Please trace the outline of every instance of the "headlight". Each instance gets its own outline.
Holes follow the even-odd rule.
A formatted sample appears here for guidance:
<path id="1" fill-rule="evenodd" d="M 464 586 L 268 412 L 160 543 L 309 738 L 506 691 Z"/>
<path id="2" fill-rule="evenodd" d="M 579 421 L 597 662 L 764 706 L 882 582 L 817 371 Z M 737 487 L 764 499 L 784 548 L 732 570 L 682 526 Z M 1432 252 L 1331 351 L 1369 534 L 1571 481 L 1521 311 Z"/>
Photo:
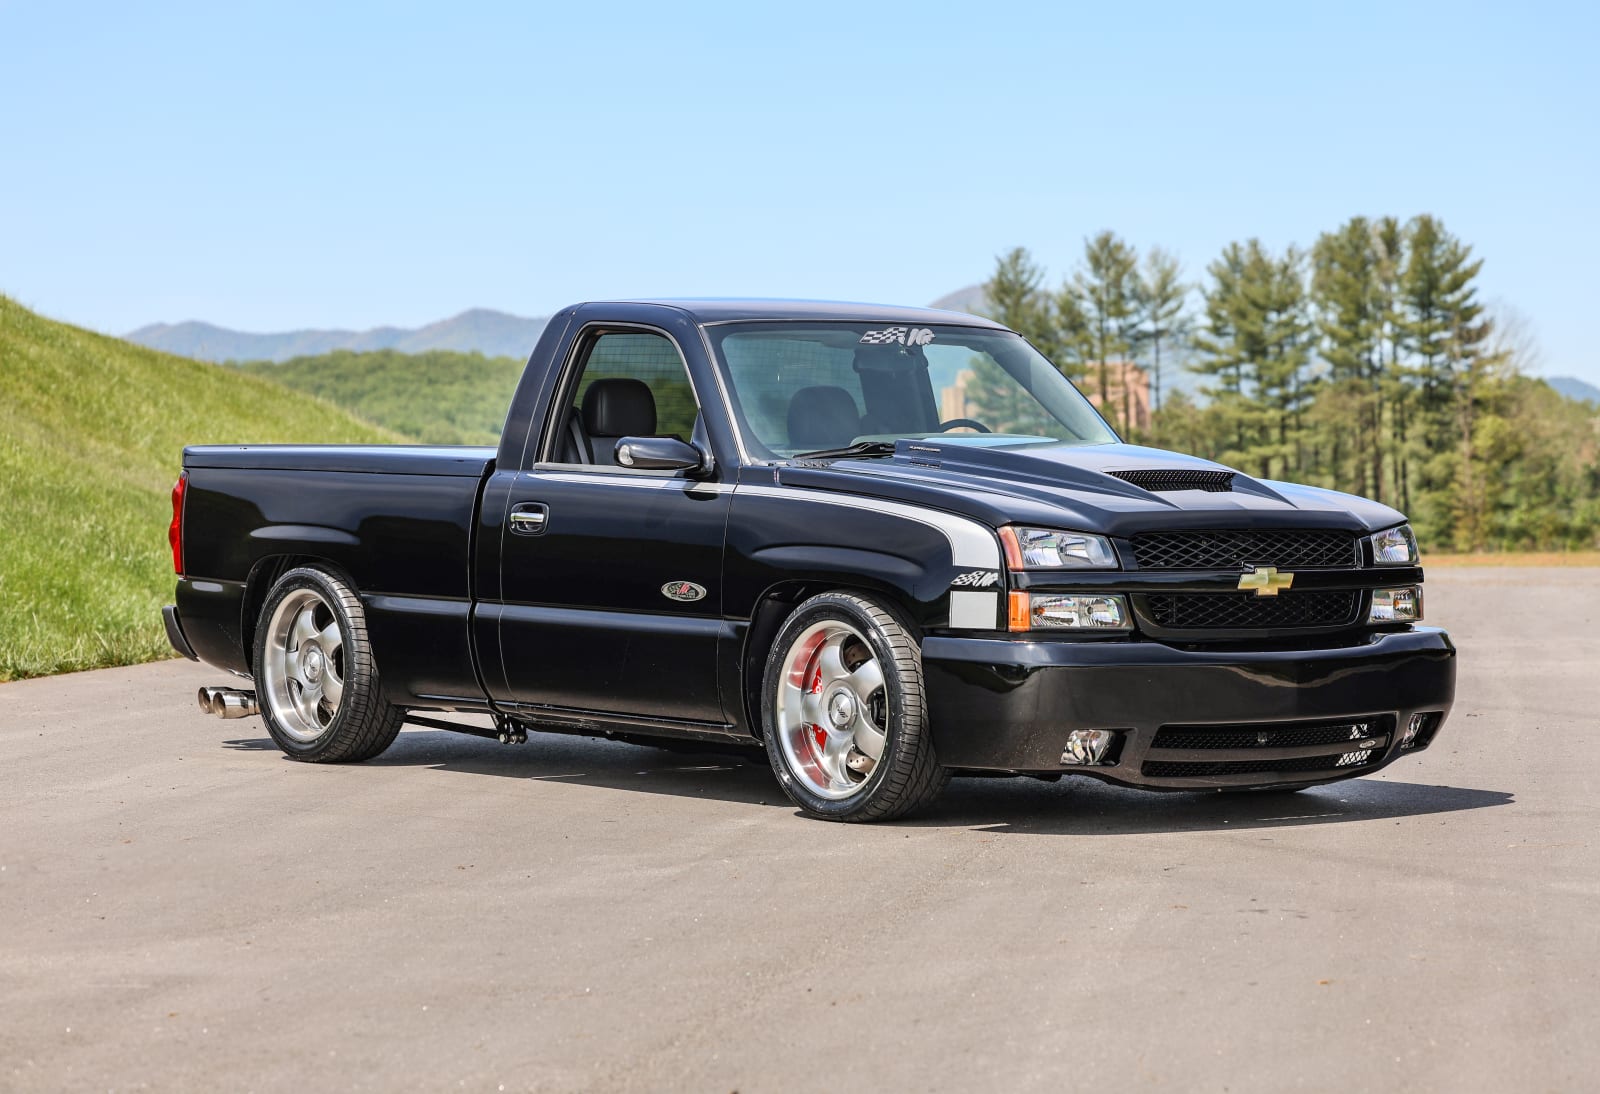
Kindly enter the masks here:
<path id="1" fill-rule="evenodd" d="M 999 530 L 1009 566 L 1013 571 L 1062 568 L 1117 569 L 1118 561 L 1109 541 L 1105 537 L 1081 533 L 1022 527 L 1004 527 Z"/>
<path id="2" fill-rule="evenodd" d="M 1408 523 L 1369 536 L 1375 565 L 1380 566 L 1412 565 L 1417 563 L 1419 554 L 1415 537 Z"/>
<path id="3" fill-rule="evenodd" d="M 1130 630 L 1132 626 L 1125 598 L 1120 595 L 1036 593 L 1014 591 L 1010 594 L 1008 623 L 1010 631 L 1049 630 Z"/>
<path id="4" fill-rule="evenodd" d="M 1374 589 L 1372 594 L 1369 623 L 1407 623 L 1422 619 L 1422 589 L 1416 585 L 1403 587 Z"/>

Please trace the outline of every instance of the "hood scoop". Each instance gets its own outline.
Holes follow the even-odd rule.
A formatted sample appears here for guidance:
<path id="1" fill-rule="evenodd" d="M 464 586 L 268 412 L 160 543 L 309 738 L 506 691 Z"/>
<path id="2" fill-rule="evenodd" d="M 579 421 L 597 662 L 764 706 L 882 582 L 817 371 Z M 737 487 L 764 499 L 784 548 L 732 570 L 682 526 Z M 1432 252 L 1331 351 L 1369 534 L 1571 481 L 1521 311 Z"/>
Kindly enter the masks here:
<path id="1" fill-rule="evenodd" d="M 1106 473 L 1148 491 L 1154 492 L 1188 490 L 1199 490 L 1209 492 L 1232 492 L 1235 472 L 1223 470 L 1173 468 L 1158 468 L 1145 470 L 1119 470 Z"/>

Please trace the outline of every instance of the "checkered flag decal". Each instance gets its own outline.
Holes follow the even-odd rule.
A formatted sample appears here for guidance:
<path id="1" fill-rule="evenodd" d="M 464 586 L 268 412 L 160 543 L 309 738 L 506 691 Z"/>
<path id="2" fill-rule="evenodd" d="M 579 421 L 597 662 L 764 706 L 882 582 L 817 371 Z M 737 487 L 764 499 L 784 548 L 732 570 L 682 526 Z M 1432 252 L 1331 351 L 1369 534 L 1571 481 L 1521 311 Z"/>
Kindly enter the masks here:
<path id="1" fill-rule="evenodd" d="M 860 344 L 876 345 L 896 343 L 904 345 L 907 331 L 902 327 L 893 327 L 882 330 L 866 332 L 860 339 Z"/>
<path id="2" fill-rule="evenodd" d="M 874 345 L 893 344 L 918 346 L 930 344 L 934 338 L 934 332 L 925 328 L 892 327 L 881 330 L 866 332 L 859 340 L 860 344 Z"/>

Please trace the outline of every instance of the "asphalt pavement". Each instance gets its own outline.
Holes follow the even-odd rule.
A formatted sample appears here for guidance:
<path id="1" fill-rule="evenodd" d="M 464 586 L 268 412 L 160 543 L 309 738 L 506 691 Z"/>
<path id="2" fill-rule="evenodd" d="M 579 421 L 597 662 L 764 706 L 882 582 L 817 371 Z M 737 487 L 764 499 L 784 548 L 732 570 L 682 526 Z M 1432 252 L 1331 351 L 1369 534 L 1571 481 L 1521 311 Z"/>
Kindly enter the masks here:
<path id="1" fill-rule="evenodd" d="M 224 674 L 180 661 L 0 685 L 0 1090 L 1062 1090 L 1589 1090 L 1600 1084 L 1600 569 L 1460 569 L 1429 573 L 1427 609 L 1460 646 L 1458 704 L 1435 746 L 1372 777 L 1287 796 L 1152 795 L 1080 781 L 956 780 L 932 812 L 894 825 L 840 826 L 801 818 L 764 768 L 741 759 L 547 735 L 513 746 L 412 728 L 378 761 L 344 768 L 294 764 L 272 747 L 258 718 L 226 722 L 197 712 L 193 692 Z"/>

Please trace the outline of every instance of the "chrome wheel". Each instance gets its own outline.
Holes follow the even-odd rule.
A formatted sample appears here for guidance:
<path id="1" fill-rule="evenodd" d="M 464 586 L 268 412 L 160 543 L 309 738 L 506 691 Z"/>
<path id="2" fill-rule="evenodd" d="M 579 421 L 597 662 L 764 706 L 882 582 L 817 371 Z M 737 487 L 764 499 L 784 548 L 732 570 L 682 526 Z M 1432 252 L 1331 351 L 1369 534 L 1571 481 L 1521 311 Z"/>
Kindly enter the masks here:
<path id="1" fill-rule="evenodd" d="M 346 669 L 344 637 L 332 607 L 316 590 L 301 587 L 284 596 L 271 614 L 262 661 L 264 679 L 260 682 L 265 701 L 283 731 L 295 740 L 307 744 L 325 735 L 337 715 L 344 694 Z"/>
<path id="2" fill-rule="evenodd" d="M 832 800 L 846 799 L 860 791 L 884 754 L 888 715 L 883 669 L 863 634 L 840 620 L 825 620 L 809 626 L 795 638 L 784 655 L 782 675 L 774 701 L 773 715 L 779 743 L 791 771 L 817 796 Z"/>

